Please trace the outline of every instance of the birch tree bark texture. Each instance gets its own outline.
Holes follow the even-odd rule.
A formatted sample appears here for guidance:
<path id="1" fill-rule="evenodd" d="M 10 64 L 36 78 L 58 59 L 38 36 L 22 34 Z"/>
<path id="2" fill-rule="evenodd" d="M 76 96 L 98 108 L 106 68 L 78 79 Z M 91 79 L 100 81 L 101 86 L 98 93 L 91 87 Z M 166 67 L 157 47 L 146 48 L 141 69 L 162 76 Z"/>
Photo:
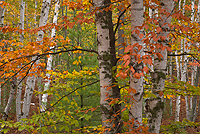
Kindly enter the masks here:
<path id="1" fill-rule="evenodd" d="M 21 118 L 27 118 L 29 113 L 31 101 L 33 93 L 33 91 L 35 88 L 36 77 L 33 75 L 27 78 L 25 94 L 24 95 L 24 100 L 22 112 Z M 52 0 L 43 0 L 43 2 L 41 10 L 39 26 L 45 26 L 47 23 L 49 11 L 50 5 L 50 1 Z M 44 33 L 43 31 L 39 31 L 38 34 L 37 41 L 42 41 L 43 39 Z M 33 57 L 32 60 L 37 60 L 36 65 L 38 61 L 39 62 L 37 59 L 37 57 Z M 32 73 L 36 73 L 34 72 L 29 72 Z"/>
<path id="2" fill-rule="evenodd" d="M 159 133 L 161 122 L 163 111 L 164 107 L 163 98 L 162 92 L 164 88 L 167 70 L 167 50 L 165 49 L 164 51 L 160 49 L 156 49 L 156 53 L 161 53 L 163 57 L 158 57 L 158 55 L 155 55 L 154 64 L 154 71 L 151 76 L 152 78 L 152 94 L 153 92 L 156 96 L 156 98 L 151 97 L 151 98 L 146 101 L 146 113 L 148 116 L 148 120 L 149 132 L 154 133 Z M 162 13 L 163 14 L 159 14 L 161 18 L 161 20 L 159 26 L 162 26 L 162 30 L 164 30 L 157 35 L 160 36 L 167 37 L 165 38 L 161 38 L 158 43 L 160 42 L 163 46 L 167 46 L 169 40 L 167 35 L 169 34 L 169 28 L 166 24 L 170 24 L 171 22 L 171 16 L 168 16 Z M 162 6 L 160 7 L 164 9 L 171 14 L 174 4 L 173 0 L 162 0 L 160 4 Z"/>
<path id="3" fill-rule="evenodd" d="M 0 7 L 0 27 L 3 27 L 4 25 L 4 16 L 5 8 Z M 1 87 L 1 83 L 0 86 L 0 106 L 1 104 L 1 90 L 2 92 Z M 6 0 L 1 0 L 4 1 Z M 1 78 L 0 80 L 1 82 Z M 1 107 L 0 109 L 1 111 Z"/>
<path id="4" fill-rule="evenodd" d="M 17 82 L 18 86 L 17 87 L 16 102 L 16 113 L 17 121 L 19 122 L 21 118 L 21 101 L 22 87 L 22 83 L 20 79 L 18 78 L 17 77 Z M 24 30 L 24 23 L 25 7 L 25 2 L 22 0 L 21 0 L 20 11 L 20 29 Z M 23 42 L 24 40 L 24 34 L 22 31 L 22 34 L 20 36 L 20 42 L 24 43 Z"/>
<path id="5" fill-rule="evenodd" d="M 57 0 L 57 2 L 55 6 L 54 16 L 53 21 L 54 24 L 57 24 L 58 15 L 59 11 L 59 0 Z M 46 93 L 47 94 L 43 94 L 42 96 L 41 111 L 45 111 L 46 107 L 48 94 Z M 46 82 L 45 81 L 44 91 L 48 90 L 50 86 L 50 75 L 51 74 L 47 73 L 46 74 L 47 79 L 45 80 Z M 51 70 L 52 66 L 52 63 L 53 57 L 51 54 L 48 58 L 47 63 L 47 71 Z M 51 33 L 51 37 L 54 38 L 56 35 L 56 30 L 57 29 L 53 28 Z M 50 47 L 50 50 L 54 48 L 55 47 Z"/>
<path id="6" fill-rule="evenodd" d="M 130 102 L 131 105 L 129 115 L 129 120 L 134 120 L 134 123 L 133 128 L 130 128 L 130 132 L 135 128 L 141 125 L 142 123 L 142 112 L 143 94 L 143 79 L 142 75 L 140 78 L 135 78 L 132 73 L 130 79 L 130 88 L 135 89 L 136 91 L 136 93 L 131 92 L 130 97 L 131 95 Z M 143 0 L 131 0 L 131 31 L 135 30 L 136 28 L 136 26 L 142 26 L 143 22 Z M 132 57 L 132 64 L 135 71 L 135 73 L 141 73 L 143 66 L 142 61 L 139 65 L 136 58 L 134 61 L 135 57 Z M 137 34 L 133 33 L 131 35 L 131 45 L 135 45 L 137 42 L 143 48 L 143 46 L 141 39 Z M 136 46 L 134 49 L 137 51 L 137 54 L 143 55 L 143 49 L 139 50 L 141 51 L 139 51 Z M 139 28 L 140 32 L 143 32 Z"/>
<path id="7" fill-rule="evenodd" d="M 109 0 L 93 0 L 94 4 L 97 11 L 95 15 L 96 17 L 97 34 L 98 48 L 99 69 L 100 79 L 100 89 L 101 97 L 100 101 L 101 111 L 101 116 L 102 126 L 106 128 L 105 129 L 104 134 L 107 134 L 120 133 L 121 128 L 121 124 L 120 122 L 121 118 L 120 111 L 120 104 L 114 104 L 114 106 L 109 105 L 109 102 L 113 99 L 119 99 L 120 97 L 120 91 L 118 86 L 113 84 L 116 83 L 116 82 L 112 75 L 112 67 L 115 66 L 117 59 L 116 61 L 115 48 L 115 38 L 113 30 L 112 15 L 112 11 L 109 10 L 107 11 L 104 9 L 110 6 L 111 1 Z"/>

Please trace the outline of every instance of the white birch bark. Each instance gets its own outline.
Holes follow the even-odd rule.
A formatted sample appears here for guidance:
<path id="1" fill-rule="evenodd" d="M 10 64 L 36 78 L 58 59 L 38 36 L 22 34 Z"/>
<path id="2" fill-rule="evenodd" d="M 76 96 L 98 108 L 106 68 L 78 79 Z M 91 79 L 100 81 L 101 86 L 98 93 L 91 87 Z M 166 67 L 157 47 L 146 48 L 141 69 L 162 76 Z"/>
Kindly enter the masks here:
<path id="1" fill-rule="evenodd" d="M 102 127 L 106 127 L 105 128 L 104 134 L 107 134 L 120 133 L 121 126 L 119 122 L 121 121 L 120 113 L 115 118 L 113 115 L 120 111 L 120 105 L 116 104 L 113 106 L 109 105 L 110 100 L 105 100 L 108 98 L 120 98 L 120 91 L 118 87 L 119 86 L 112 87 L 114 82 L 116 82 L 113 77 L 112 74 L 112 67 L 116 64 L 115 45 L 115 38 L 113 30 L 112 16 L 112 12 L 110 10 L 106 12 L 104 9 L 98 9 L 102 11 L 97 11 L 95 15 L 96 17 L 97 34 L 98 48 L 99 69 L 100 81 L 100 95 L 101 93 L 100 103 L 101 115 Z M 108 0 L 94 0 L 94 6 L 97 8 L 106 7 L 112 1 Z M 107 87 L 111 87 L 108 91 L 107 89 L 109 88 Z M 114 126 L 113 128 L 113 124 L 115 124 Z"/>
<path id="2" fill-rule="evenodd" d="M 181 96 L 179 95 L 177 95 L 176 100 L 176 104 L 175 117 L 175 121 L 179 121 L 180 111 L 181 100 Z M 180 69 L 178 57 L 176 55 L 175 59 L 176 61 L 177 75 L 177 80 L 180 80 Z M 175 54 L 177 54 L 177 50 L 176 49 Z M 181 39 L 181 43 L 182 45 L 182 41 Z"/>
<path id="3" fill-rule="evenodd" d="M 0 7 L 0 27 L 3 27 L 4 25 L 4 18 L 5 8 Z M 0 0 L 4 2 L 6 1 L 4 0 Z"/>
<path id="4" fill-rule="evenodd" d="M 98 52 L 102 57 L 98 56 L 100 57 L 99 62 L 100 83 L 101 99 L 100 103 L 105 109 L 106 110 L 102 110 L 102 126 L 108 127 L 112 127 L 110 122 L 104 122 L 106 121 L 108 117 L 106 117 L 108 113 L 107 112 L 111 110 L 111 106 L 110 106 L 108 101 L 103 101 L 108 97 L 104 96 L 107 94 L 112 95 L 112 90 L 106 90 L 108 86 L 112 85 L 111 84 L 111 79 L 108 77 L 106 77 L 106 74 L 110 76 L 111 76 L 111 72 L 110 67 L 105 67 L 112 63 L 111 62 L 109 58 L 107 62 L 108 65 L 104 64 L 106 65 L 101 64 L 104 62 L 103 55 L 105 55 L 107 52 L 107 55 L 110 55 L 110 45 L 109 30 L 106 23 L 101 20 L 105 19 L 106 21 L 106 12 L 104 11 L 103 10 L 104 14 L 99 11 L 98 10 L 96 17 L 97 32 L 98 44 Z M 94 0 L 94 3 L 96 7 L 99 7 L 104 6 L 105 0 Z M 103 28 L 103 26 L 105 27 L 107 28 Z"/>
<path id="5" fill-rule="evenodd" d="M 5 8 L 0 7 L 0 27 L 3 27 L 4 25 L 4 16 Z M 2 92 L 1 87 L 1 83 L 0 86 L 0 106 L 1 104 L 1 90 Z M 1 0 L 4 2 L 6 0 Z M 0 80 L 1 82 L 1 78 Z M 1 111 L 1 107 L 0 109 Z"/>
<path id="6" fill-rule="evenodd" d="M 180 112 L 181 100 L 181 96 L 179 95 L 177 95 L 176 100 L 176 104 L 175 117 L 175 121 L 179 121 Z M 177 75 L 177 79 L 179 82 L 180 78 L 180 69 L 178 57 L 176 55 L 175 59 L 176 61 Z M 179 10 L 181 10 L 181 0 L 179 0 Z M 181 47 L 183 45 L 183 41 L 181 38 Z M 177 54 L 177 50 L 176 49 L 175 54 Z M 179 91 L 178 89 L 177 91 Z"/>
<path id="7" fill-rule="evenodd" d="M 186 94 L 185 98 L 186 108 L 186 117 L 189 121 L 190 117 L 190 112 L 192 108 L 192 96 L 190 99 L 190 104 L 191 104 L 189 108 L 188 96 Z M 184 55 L 184 61 L 183 74 L 183 78 L 184 76 L 183 81 L 186 82 L 187 68 L 187 66 L 188 60 L 186 55 Z M 194 12 L 195 12 L 194 8 L 195 0 L 192 0 L 191 3 L 191 10 L 192 8 L 191 15 L 191 22 L 194 22 Z M 187 46 L 184 46 L 184 50 L 186 51 L 183 51 L 188 53 L 189 50 L 185 48 Z M 188 47 L 190 47 L 191 43 L 190 41 L 188 44 Z M 185 42 L 184 44 L 186 45 Z"/>
<path id="8" fill-rule="evenodd" d="M 55 9 L 53 21 L 54 24 L 57 24 L 57 20 L 59 11 L 59 0 L 57 0 L 57 2 L 55 6 Z M 46 107 L 48 94 L 46 93 L 47 94 L 43 94 L 42 96 L 41 111 L 45 111 Z M 50 80 L 51 82 L 50 77 L 50 75 L 47 71 L 46 76 L 47 79 L 45 79 L 46 83 L 45 81 L 44 91 L 48 90 L 50 86 Z M 47 66 L 46 70 L 48 71 L 52 69 L 52 64 L 53 56 L 51 55 L 48 57 Z M 57 29 L 53 28 L 51 34 L 51 36 L 53 39 L 56 35 L 56 30 Z M 55 47 L 50 47 L 50 49 L 52 49 Z"/>
<path id="9" fill-rule="evenodd" d="M 20 84 L 20 80 L 21 79 L 17 78 L 17 83 L 19 83 L 17 87 L 16 102 L 16 112 L 17 122 L 19 122 L 21 118 L 21 102 L 22 86 L 22 81 Z M 21 0 L 20 11 L 20 29 L 24 30 L 24 23 L 25 7 L 25 2 L 22 0 Z M 23 44 L 24 38 L 24 32 L 22 32 L 20 36 L 20 42 L 22 42 Z"/>
<path id="10" fill-rule="evenodd" d="M 165 83 L 167 67 L 167 50 L 156 50 L 156 52 L 158 52 L 162 54 L 163 56 L 160 61 L 157 55 L 155 55 L 154 64 L 154 71 L 152 74 L 152 93 L 153 93 L 158 97 L 156 98 L 151 98 L 146 101 L 146 108 L 148 116 L 148 120 L 149 132 L 154 133 L 159 133 L 161 122 L 163 111 L 164 106 L 163 101 L 163 95 L 160 96 L 159 93 L 163 91 Z M 161 4 L 161 8 L 163 8 L 170 12 L 172 11 L 174 4 L 173 0 L 163 0 Z M 165 25 L 162 27 L 163 31 L 158 35 L 168 37 L 167 36 L 169 33 L 168 29 L 168 25 Z M 171 23 L 171 18 L 170 16 L 160 15 L 161 18 L 167 23 Z M 162 40 L 163 47 L 164 46 L 168 45 L 165 43 L 169 41 L 169 40 L 167 37 L 163 42 Z M 160 23 L 160 27 L 165 22 L 161 21 Z"/>
<path id="11" fill-rule="evenodd" d="M 133 93 L 133 91 L 130 95 L 134 98 L 130 98 L 130 103 L 131 105 L 129 113 L 129 120 L 130 120 L 134 119 L 135 121 L 132 129 L 131 127 L 130 130 L 139 126 L 142 124 L 142 112 L 143 94 L 143 79 L 142 75 L 139 79 L 134 77 L 133 78 L 133 73 L 130 78 L 130 86 L 131 88 L 136 90 L 136 93 Z M 134 28 L 130 30 L 134 30 L 136 26 L 141 26 L 143 23 L 143 1 L 139 0 L 131 0 L 131 27 Z M 134 33 L 132 33 L 131 36 L 131 45 L 134 45 L 135 43 L 139 43 L 143 48 L 143 44 L 140 37 L 138 37 L 138 35 Z M 133 62 L 133 68 L 134 68 L 136 73 L 141 73 L 142 65 L 143 67 L 142 63 L 139 64 L 133 60 L 130 62 Z M 143 55 L 143 49 L 141 49 L 138 53 L 138 54 Z M 141 32 L 143 32 L 142 30 Z M 135 19 L 136 18 L 138 19 Z M 134 99 L 136 100 L 133 100 Z"/>
<path id="12" fill-rule="evenodd" d="M 34 24 L 34 28 L 36 28 L 37 24 L 37 18 L 36 20 L 37 16 L 37 2 L 38 4 L 37 0 L 35 0 L 35 9 L 34 22 L 35 20 Z"/>
<path id="13" fill-rule="evenodd" d="M 172 78 L 173 72 L 172 67 L 173 65 L 172 56 L 170 56 L 170 60 L 169 69 L 169 75 L 170 81 Z M 173 110 L 172 109 L 173 101 L 172 103 L 172 98 L 170 97 L 169 101 L 170 99 L 170 115 L 172 115 Z M 166 109 L 166 102 L 165 100 L 164 107 L 164 112 Z M 163 99 L 166 100 L 166 98 Z"/>
<path id="14" fill-rule="evenodd" d="M 194 100 L 191 96 L 190 101 L 190 108 L 191 110 L 190 115 L 191 113 L 190 117 L 190 121 L 195 121 L 195 119 L 197 112 L 197 95 L 195 95 L 194 98 Z M 192 66 L 192 72 L 191 81 L 191 85 L 197 86 L 198 85 L 196 81 L 197 81 L 198 77 L 197 71 L 198 67 L 196 66 Z M 200 4 L 200 0 L 198 1 L 197 16 L 197 17 L 195 21 L 198 23 L 199 22 Z M 195 3 L 195 1 L 193 0 L 192 3 L 192 11 L 193 15 L 192 13 L 193 16 L 191 16 L 192 20 L 194 20 L 195 11 L 193 3 L 194 5 Z M 199 47 L 199 43 L 196 43 L 197 47 Z M 193 58 L 193 62 L 195 61 Z M 193 103 L 192 100 L 192 98 L 193 99 Z"/>
<path id="15" fill-rule="evenodd" d="M 29 113 L 31 101 L 33 93 L 34 88 L 35 88 L 36 77 L 33 75 L 27 78 L 25 94 L 24 95 L 24 101 L 23 105 L 22 114 L 21 118 L 27 118 Z M 50 5 L 50 0 L 43 0 L 43 2 L 41 10 L 41 14 L 40 19 L 39 26 L 45 26 L 47 23 L 49 11 Z M 44 33 L 43 31 L 39 31 L 38 34 L 37 41 L 42 41 L 43 39 Z M 33 57 L 32 60 L 36 60 L 37 58 L 38 57 Z M 30 72 L 33 73 L 35 72 Z"/>
<path id="16" fill-rule="evenodd" d="M 183 55 L 181 59 L 180 58 L 181 65 L 182 63 L 181 74 L 181 81 L 186 82 L 186 75 L 187 71 L 186 73 L 187 69 L 187 59 L 186 55 Z M 188 117 L 189 115 L 189 108 L 188 101 L 188 97 L 186 94 L 185 98 L 186 110 L 186 118 L 189 119 Z M 182 48 L 181 53 L 186 52 L 185 46 L 187 45 L 185 45 L 186 39 L 184 39 L 184 43 L 181 48 Z"/>
<path id="17" fill-rule="evenodd" d="M 195 0 L 192 0 L 191 3 L 192 3 L 191 6 L 192 11 L 191 16 L 191 21 L 193 24 L 194 20 L 194 16 L 195 12 L 194 6 L 195 4 Z M 192 73 L 191 76 L 192 74 L 191 79 L 191 84 L 194 85 L 194 77 L 196 73 L 195 74 L 196 70 L 195 72 L 195 66 L 191 67 L 194 69 L 192 69 Z M 191 96 L 190 99 L 190 112 L 192 110 L 193 100 L 193 96 Z M 190 44 L 189 47 L 191 44 L 190 42 Z"/>
<path id="18" fill-rule="evenodd" d="M 8 117 L 8 114 L 11 108 L 12 103 L 14 99 L 14 96 L 16 88 L 16 79 L 14 78 L 12 78 L 11 84 L 11 88 L 9 96 L 6 107 L 5 107 L 2 119 L 6 121 Z"/>

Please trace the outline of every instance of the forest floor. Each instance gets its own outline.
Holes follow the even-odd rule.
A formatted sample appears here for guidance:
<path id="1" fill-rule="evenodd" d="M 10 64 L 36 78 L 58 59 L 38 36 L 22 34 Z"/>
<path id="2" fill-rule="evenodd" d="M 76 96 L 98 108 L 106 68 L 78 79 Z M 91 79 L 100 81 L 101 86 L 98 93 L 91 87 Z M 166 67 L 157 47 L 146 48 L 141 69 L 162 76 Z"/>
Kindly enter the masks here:
<path id="1" fill-rule="evenodd" d="M 173 120 L 174 122 L 175 114 L 175 98 L 172 99 L 173 104 L 172 109 L 172 115 L 170 115 L 170 109 L 169 100 L 166 101 L 166 110 L 164 112 L 162 123 L 162 125 L 170 125 Z M 32 116 L 34 113 L 34 111 L 39 112 L 39 108 L 38 110 L 39 104 L 39 97 L 34 95 L 33 96 L 32 103 L 35 103 L 35 105 L 31 105 L 30 113 L 29 116 Z M 185 106 L 185 102 L 183 97 L 181 98 L 182 102 L 181 100 L 180 118 L 180 122 L 181 121 L 186 117 Z M 200 132 L 200 127 L 195 128 L 193 127 L 186 127 L 188 128 L 183 128 L 186 132 L 187 133 L 191 134 L 195 134 L 199 132 Z M 13 129 L 6 134 L 31 134 L 27 131 L 20 132 L 15 129 Z M 9 117 L 8 120 L 11 120 L 16 121 L 16 117 L 13 113 L 13 116 Z M 200 122 L 200 112 L 197 117 L 195 122 Z M 179 132 L 179 134 L 183 134 L 183 132 Z"/>

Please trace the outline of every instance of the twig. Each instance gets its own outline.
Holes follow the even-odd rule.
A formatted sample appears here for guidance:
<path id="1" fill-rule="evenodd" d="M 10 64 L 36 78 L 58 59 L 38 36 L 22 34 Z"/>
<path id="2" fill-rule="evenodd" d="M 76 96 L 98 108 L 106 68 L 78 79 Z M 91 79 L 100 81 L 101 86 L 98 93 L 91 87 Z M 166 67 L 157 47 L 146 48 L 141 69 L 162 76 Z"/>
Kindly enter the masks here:
<path id="1" fill-rule="evenodd" d="M 75 89 L 67 94 L 64 95 L 51 106 L 44 111 L 41 112 L 43 112 L 47 111 L 53 107 L 57 104 L 65 97 L 73 93 L 79 89 L 84 87 L 92 85 L 100 81 L 101 80 L 98 80 L 94 82 L 83 86 L 81 86 Z"/>

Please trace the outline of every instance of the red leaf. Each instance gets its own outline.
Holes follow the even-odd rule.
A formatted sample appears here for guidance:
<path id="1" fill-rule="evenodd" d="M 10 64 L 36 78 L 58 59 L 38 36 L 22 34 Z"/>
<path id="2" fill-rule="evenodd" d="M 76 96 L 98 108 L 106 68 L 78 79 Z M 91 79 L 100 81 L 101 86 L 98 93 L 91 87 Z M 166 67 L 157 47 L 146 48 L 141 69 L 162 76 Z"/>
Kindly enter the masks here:
<path id="1" fill-rule="evenodd" d="M 137 35 L 141 34 L 139 33 L 141 32 L 137 29 L 134 30 Z"/>
<path id="2" fill-rule="evenodd" d="M 113 87 L 109 87 L 106 89 L 107 91 L 111 89 Z"/>
<path id="3" fill-rule="evenodd" d="M 126 67 L 130 64 L 130 60 L 127 60 L 125 64 L 124 63 L 124 67 Z"/>
<path id="4" fill-rule="evenodd" d="M 141 34 L 138 36 L 142 39 L 144 35 L 142 34 Z"/>
<path id="5" fill-rule="evenodd" d="M 141 75 L 139 73 L 135 73 L 133 76 L 137 79 L 140 79 Z"/>
<path id="6" fill-rule="evenodd" d="M 171 48 L 167 46 L 168 47 L 166 47 L 169 52 L 172 52 L 172 49 Z"/>
<path id="7" fill-rule="evenodd" d="M 144 72 L 149 73 L 149 71 L 148 67 L 145 66 L 143 69 Z"/>
<path id="8" fill-rule="evenodd" d="M 126 53 L 130 52 L 131 54 L 133 51 L 133 45 L 129 45 L 125 48 L 124 52 Z"/>
<path id="9" fill-rule="evenodd" d="M 122 112 L 126 110 L 126 106 L 125 108 L 120 111 Z"/>
<path id="10" fill-rule="evenodd" d="M 147 29 L 150 27 L 147 25 L 145 25 L 144 28 Z"/>
<path id="11" fill-rule="evenodd" d="M 129 95 L 131 92 L 133 93 L 136 93 L 136 90 L 135 89 L 130 87 L 128 90 Z"/>
<path id="12" fill-rule="evenodd" d="M 132 58 L 128 55 L 126 53 L 123 57 L 123 58 L 125 61 L 130 59 Z"/>
<path id="13" fill-rule="evenodd" d="M 158 32 L 159 34 L 162 29 L 159 27 L 155 30 L 157 30 L 157 34 Z"/>
<path id="14" fill-rule="evenodd" d="M 131 69 L 130 69 L 134 75 L 135 71 L 131 65 Z"/>
<path id="15" fill-rule="evenodd" d="M 153 41 L 157 42 L 158 40 L 158 39 L 155 35 L 153 38 Z"/>
<path id="16" fill-rule="evenodd" d="M 163 91 L 160 91 L 159 94 L 160 98 L 163 94 Z"/>

